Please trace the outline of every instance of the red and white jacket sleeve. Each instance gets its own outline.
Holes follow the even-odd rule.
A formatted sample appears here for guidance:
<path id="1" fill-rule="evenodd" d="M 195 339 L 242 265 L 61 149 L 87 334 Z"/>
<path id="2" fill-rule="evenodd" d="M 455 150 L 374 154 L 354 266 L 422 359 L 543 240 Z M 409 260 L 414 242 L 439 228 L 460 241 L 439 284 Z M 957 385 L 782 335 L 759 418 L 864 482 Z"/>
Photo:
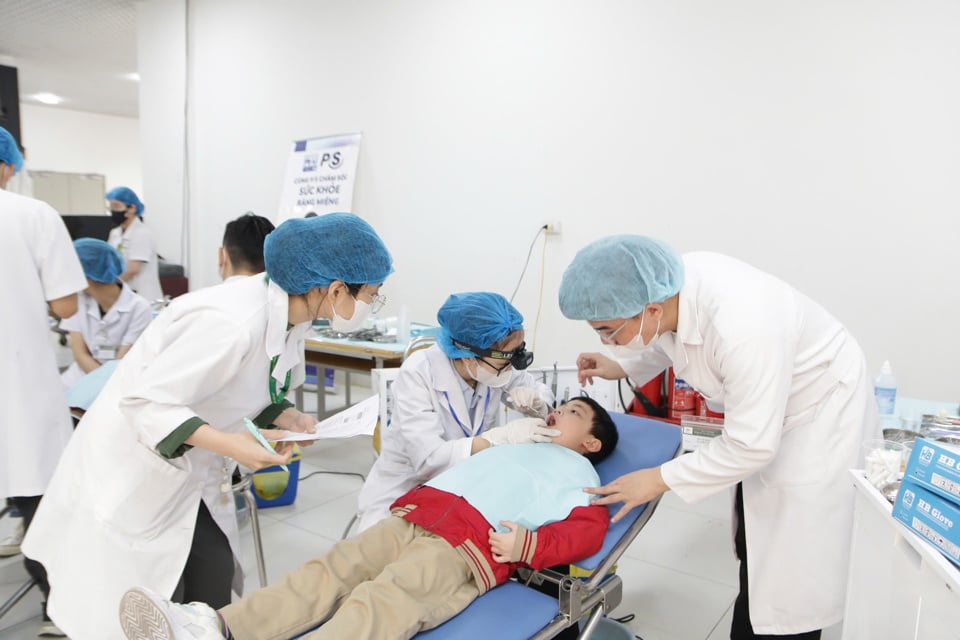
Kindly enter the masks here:
<path id="1" fill-rule="evenodd" d="M 522 527 L 518 527 L 516 545 L 512 556 L 518 562 L 537 570 L 560 564 L 573 563 L 594 554 L 601 548 L 609 523 L 609 510 L 602 506 L 575 507 L 565 519 L 542 526 L 536 531 L 531 531 Z"/>

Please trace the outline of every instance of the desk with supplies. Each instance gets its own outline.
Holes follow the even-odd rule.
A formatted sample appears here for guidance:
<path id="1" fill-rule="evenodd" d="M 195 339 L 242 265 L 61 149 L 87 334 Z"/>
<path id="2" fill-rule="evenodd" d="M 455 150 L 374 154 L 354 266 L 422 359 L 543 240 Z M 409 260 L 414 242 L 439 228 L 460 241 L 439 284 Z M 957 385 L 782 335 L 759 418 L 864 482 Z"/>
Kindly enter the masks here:
<path id="1" fill-rule="evenodd" d="M 312 332 L 305 340 L 305 362 L 309 365 L 314 365 L 318 368 L 316 385 L 317 399 L 317 417 L 321 420 L 336 412 L 353 404 L 351 396 L 350 373 L 368 374 L 373 368 L 398 367 L 403 361 L 408 348 L 431 333 L 425 324 L 424 329 L 413 329 L 410 342 L 383 342 L 345 337 L 334 338 L 316 331 Z M 338 369 L 344 371 L 345 406 L 328 412 L 326 408 L 325 395 L 325 380 L 324 369 Z M 296 389 L 296 406 L 303 408 L 303 388 Z"/>

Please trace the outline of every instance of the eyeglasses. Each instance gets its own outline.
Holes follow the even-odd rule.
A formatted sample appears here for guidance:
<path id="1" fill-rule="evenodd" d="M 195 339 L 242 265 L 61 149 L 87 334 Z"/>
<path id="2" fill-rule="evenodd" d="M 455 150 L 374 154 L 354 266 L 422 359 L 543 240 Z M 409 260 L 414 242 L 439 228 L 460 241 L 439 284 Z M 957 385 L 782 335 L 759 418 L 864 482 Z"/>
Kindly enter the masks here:
<path id="1" fill-rule="evenodd" d="M 387 296 L 380 294 L 374 294 L 370 296 L 371 298 L 371 313 L 374 314 L 378 313 L 385 305 L 387 301 Z"/>
<path id="2" fill-rule="evenodd" d="M 505 351 L 490 349 L 484 349 L 463 343 L 456 340 L 452 340 L 454 346 L 471 352 L 483 359 L 488 357 L 500 360 L 510 360 L 507 364 L 499 368 L 487 361 L 483 360 L 486 364 L 497 370 L 498 374 L 509 366 L 513 366 L 516 370 L 523 370 L 529 367 L 534 358 L 533 352 L 525 350 L 525 342 L 520 344 L 517 348 L 512 351 Z"/>
<path id="3" fill-rule="evenodd" d="M 620 326 L 614 330 L 609 332 L 601 331 L 597 332 L 600 338 L 601 342 L 608 344 L 613 344 L 613 339 L 626 325 L 630 319 L 626 319 Z"/>

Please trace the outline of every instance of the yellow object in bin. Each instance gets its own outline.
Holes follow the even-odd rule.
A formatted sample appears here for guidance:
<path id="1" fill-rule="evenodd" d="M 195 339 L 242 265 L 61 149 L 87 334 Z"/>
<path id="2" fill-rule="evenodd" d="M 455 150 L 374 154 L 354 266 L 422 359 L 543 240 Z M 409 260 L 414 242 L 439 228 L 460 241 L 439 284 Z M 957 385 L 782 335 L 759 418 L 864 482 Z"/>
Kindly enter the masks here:
<path id="1" fill-rule="evenodd" d="M 254 473 L 252 479 L 252 487 L 255 500 L 259 509 L 292 504 L 296 497 L 301 456 L 300 446 L 294 445 L 293 456 L 287 465 L 288 471 L 284 471 L 279 465 L 264 468 Z"/>
<path id="2" fill-rule="evenodd" d="M 570 565 L 569 570 L 569 576 L 576 578 L 587 579 L 593 575 L 593 571 L 582 568 L 576 565 Z M 608 575 L 616 574 L 617 566 L 616 564 L 608 571 Z"/>

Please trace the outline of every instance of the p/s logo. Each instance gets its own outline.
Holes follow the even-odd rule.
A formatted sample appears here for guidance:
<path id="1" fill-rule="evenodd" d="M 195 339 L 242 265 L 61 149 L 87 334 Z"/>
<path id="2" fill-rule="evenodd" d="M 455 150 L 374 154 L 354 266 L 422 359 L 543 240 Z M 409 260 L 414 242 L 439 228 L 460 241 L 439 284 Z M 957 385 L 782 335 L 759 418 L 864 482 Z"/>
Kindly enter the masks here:
<path id="1" fill-rule="evenodd" d="M 331 153 L 324 153 L 321 155 L 319 164 L 322 168 L 325 164 L 329 168 L 334 169 L 338 168 L 342 163 L 342 154 L 339 150 Z"/>

